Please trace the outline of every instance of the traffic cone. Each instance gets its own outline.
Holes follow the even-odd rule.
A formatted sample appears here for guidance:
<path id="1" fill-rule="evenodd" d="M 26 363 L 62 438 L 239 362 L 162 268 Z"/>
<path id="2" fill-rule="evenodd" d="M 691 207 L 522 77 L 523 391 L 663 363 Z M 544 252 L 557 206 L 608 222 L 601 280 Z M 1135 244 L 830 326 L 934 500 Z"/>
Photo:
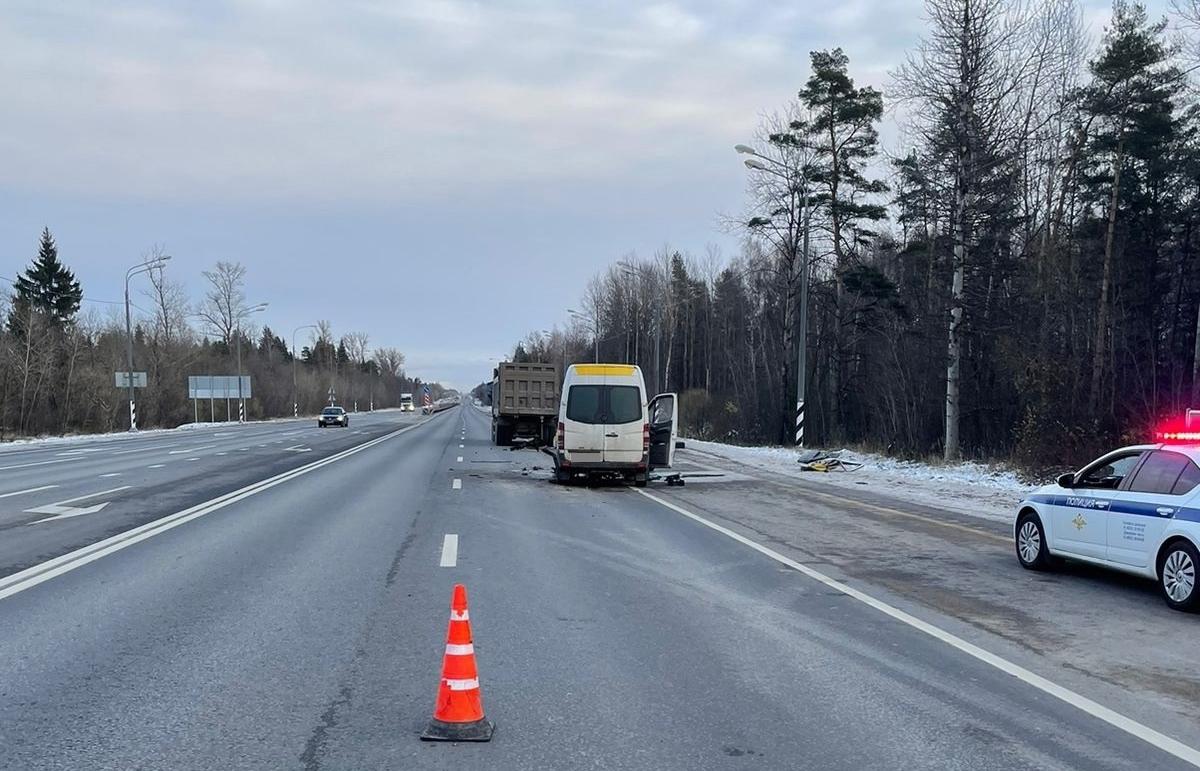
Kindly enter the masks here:
<path id="1" fill-rule="evenodd" d="M 479 681 L 472 641 L 465 586 L 456 583 L 453 592 L 449 625 L 442 673 L 433 718 L 420 738 L 429 741 L 489 741 L 494 731 L 494 724 L 485 718 L 482 706 Z"/>

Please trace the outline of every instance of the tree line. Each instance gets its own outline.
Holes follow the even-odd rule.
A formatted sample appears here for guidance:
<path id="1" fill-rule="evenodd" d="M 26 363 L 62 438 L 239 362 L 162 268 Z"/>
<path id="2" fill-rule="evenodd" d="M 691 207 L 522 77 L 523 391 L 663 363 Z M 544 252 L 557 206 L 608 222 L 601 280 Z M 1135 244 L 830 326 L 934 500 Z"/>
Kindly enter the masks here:
<path id="1" fill-rule="evenodd" d="M 747 210 L 726 223 L 744 235 L 739 253 L 727 259 L 713 249 L 700 256 L 664 246 L 647 259 L 630 253 L 591 280 L 568 326 L 532 333 L 516 347 L 515 356 L 567 363 L 593 359 L 639 363 L 653 388 L 682 392 L 681 417 L 691 435 L 730 441 L 791 443 L 800 323 L 806 322 L 806 443 L 857 443 L 906 455 L 1007 457 L 1034 468 L 1148 436 L 1155 423 L 1200 405 L 1200 113 L 1193 76 L 1200 64 L 1200 0 L 1179 3 L 1169 21 L 1152 19 L 1141 4 L 1118 0 L 1099 40 L 1088 39 L 1077 0 L 926 0 L 927 32 L 892 73 L 884 92 L 855 84 L 843 49 L 811 52 L 811 74 L 793 99 L 736 148 L 747 167 Z M 902 151 L 885 155 L 877 135 L 888 106 L 900 121 Z"/>
<path id="2" fill-rule="evenodd" d="M 405 374 L 403 352 L 391 347 L 370 348 L 368 335 L 357 331 L 335 336 L 331 323 L 323 319 L 298 331 L 305 343 L 294 359 L 291 339 L 254 320 L 262 306 L 249 306 L 244 293 L 246 269 L 241 263 L 222 261 L 203 273 L 205 294 L 193 304 L 184 285 L 167 275 L 163 251 L 157 247 L 146 254 L 143 287 L 131 296 L 134 370 L 147 372 L 147 387 L 136 389 L 138 427 L 173 427 L 193 421 L 238 419 L 238 404 L 221 399 L 192 401 L 188 397 L 188 375 L 236 375 L 239 346 L 243 373 L 251 376 L 253 398 L 247 400 L 247 420 L 292 415 L 294 399 L 300 414 L 312 414 L 332 401 L 351 410 L 398 406 L 401 392 L 419 392 L 422 382 Z M 127 371 L 127 336 L 122 307 L 108 302 L 108 314 L 89 302 L 73 272 L 61 261 L 52 233 L 44 229 L 36 258 L 12 283 L 12 293 L 0 293 L 0 317 L 6 321 L 0 333 L 0 440 L 21 436 L 119 430 L 130 426 L 126 390 L 116 387 L 115 373 Z M 433 382 L 435 399 L 445 390 Z"/>

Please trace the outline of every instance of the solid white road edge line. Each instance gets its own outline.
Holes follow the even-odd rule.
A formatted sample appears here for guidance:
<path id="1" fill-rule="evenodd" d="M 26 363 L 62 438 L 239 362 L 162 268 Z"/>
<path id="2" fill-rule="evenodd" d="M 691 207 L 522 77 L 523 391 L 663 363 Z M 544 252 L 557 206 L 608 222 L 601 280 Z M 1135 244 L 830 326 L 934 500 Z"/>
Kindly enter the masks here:
<path id="1" fill-rule="evenodd" d="M 71 571 L 98 559 L 215 511 L 287 481 L 343 459 L 428 423 L 426 420 L 373 439 L 325 458 L 255 483 L 95 543 L 0 579 L 0 600 L 11 596 L 57 576 Z"/>
<path id="2" fill-rule="evenodd" d="M 940 628 L 845 584 L 720 525 L 706 519 L 655 495 L 635 488 L 634 491 L 655 502 L 732 539 L 798 572 L 942 642 L 1029 685 L 1119 729 L 1194 766 L 1200 767 L 1200 751 L 1113 710 Z"/>
<path id="3" fill-rule="evenodd" d="M 44 486 L 32 488 L 0 494 L 0 498 L 5 498 L 42 491 L 56 488 L 58 485 L 46 485 Z"/>
<path id="4" fill-rule="evenodd" d="M 458 548 L 458 534 L 446 534 L 444 537 L 439 567 L 455 567 L 457 562 Z"/>

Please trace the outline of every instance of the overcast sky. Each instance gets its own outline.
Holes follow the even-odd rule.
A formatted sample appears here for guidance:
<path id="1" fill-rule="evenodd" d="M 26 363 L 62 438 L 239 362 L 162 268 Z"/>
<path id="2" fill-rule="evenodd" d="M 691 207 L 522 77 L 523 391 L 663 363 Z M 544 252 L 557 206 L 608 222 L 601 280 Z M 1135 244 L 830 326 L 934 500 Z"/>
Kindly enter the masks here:
<path id="1" fill-rule="evenodd" d="M 731 146 L 750 138 L 760 116 L 785 104 L 807 79 L 809 50 L 842 46 L 858 82 L 880 86 L 923 30 L 918 0 L 810 0 L 806 2 L 460 2 L 252 0 L 189 2 L 4 0 L 0 22 L 0 276 L 13 276 L 35 256 L 40 229 L 49 225 L 90 299 L 119 300 L 124 270 L 156 242 L 175 257 L 168 270 L 197 298 L 203 290 L 201 271 L 224 258 L 248 266 L 248 301 L 271 303 L 262 320 L 286 336 L 295 326 L 329 318 L 337 332 L 366 331 L 373 346 L 395 346 L 407 353 L 409 373 L 467 388 L 490 375 L 491 363 L 528 331 L 563 323 L 590 275 L 626 253 L 648 255 L 665 243 L 701 254 L 709 243 L 731 254 L 737 238 L 721 229 L 720 215 L 742 210 L 743 169 Z M 1107 15 L 1107 2 L 1088 0 L 1086 16 L 1097 37 Z"/>

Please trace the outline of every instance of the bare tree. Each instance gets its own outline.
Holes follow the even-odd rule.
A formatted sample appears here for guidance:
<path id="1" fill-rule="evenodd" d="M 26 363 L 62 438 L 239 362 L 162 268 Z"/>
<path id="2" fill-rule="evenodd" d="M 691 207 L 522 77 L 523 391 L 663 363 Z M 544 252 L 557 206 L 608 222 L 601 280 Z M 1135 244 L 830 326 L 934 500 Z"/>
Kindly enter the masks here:
<path id="1" fill-rule="evenodd" d="M 357 365 L 362 365 L 366 363 L 367 358 L 369 336 L 365 333 L 359 332 L 350 332 L 342 337 L 342 342 L 345 347 L 351 361 Z"/>
<path id="2" fill-rule="evenodd" d="M 150 289 L 142 291 L 153 305 L 154 317 L 154 340 L 163 345 L 170 345 L 183 335 L 187 327 L 188 300 L 184 284 L 167 278 L 163 270 L 160 268 L 149 272 Z M 163 255 L 162 247 L 155 245 L 149 252 L 143 255 L 144 261 L 155 260 Z"/>
<path id="3" fill-rule="evenodd" d="M 197 312 L 212 332 L 228 345 L 232 342 L 234 334 L 238 327 L 239 318 L 245 307 L 244 283 L 246 268 L 238 262 L 218 261 L 214 270 L 204 271 L 203 275 L 210 285 Z"/>
<path id="4" fill-rule="evenodd" d="M 943 454 L 948 461 L 960 457 L 959 428 L 961 412 L 960 391 L 966 280 L 976 229 L 987 216 L 984 186 L 1007 163 L 1029 127 L 1023 117 L 1021 95 L 1030 75 L 1032 48 L 1027 44 L 1032 16 L 1028 6 L 997 0 L 925 0 L 932 30 L 892 75 L 897 95 L 911 107 L 910 128 L 930 150 L 929 157 L 941 159 L 952 197 L 950 222 L 953 263 L 948 329 Z"/>
<path id="5" fill-rule="evenodd" d="M 405 361 L 404 354 L 397 349 L 392 347 L 376 348 L 373 353 L 373 360 L 379 368 L 380 372 L 391 377 L 397 378 L 403 376 L 403 368 Z"/>

